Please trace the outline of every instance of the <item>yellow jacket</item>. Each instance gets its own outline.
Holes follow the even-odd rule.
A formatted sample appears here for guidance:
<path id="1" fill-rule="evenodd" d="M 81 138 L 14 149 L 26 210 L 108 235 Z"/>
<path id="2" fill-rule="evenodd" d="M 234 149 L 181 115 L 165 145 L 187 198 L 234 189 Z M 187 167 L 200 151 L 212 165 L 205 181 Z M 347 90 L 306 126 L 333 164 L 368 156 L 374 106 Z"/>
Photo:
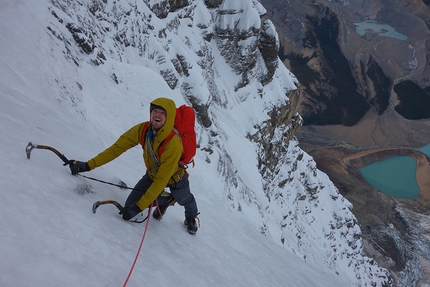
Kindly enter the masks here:
<path id="1" fill-rule="evenodd" d="M 165 138 L 169 135 L 173 128 L 176 114 L 176 106 L 173 100 L 165 98 L 158 98 L 150 103 L 163 107 L 166 111 L 166 121 L 163 127 L 156 134 L 152 148 L 160 164 L 158 170 L 156 164 L 153 159 L 149 150 L 143 147 L 143 158 L 148 172 L 153 182 L 146 192 L 136 204 L 143 210 L 147 208 L 162 192 L 168 184 L 173 184 L 183 177 L 185 170 L 179 166 L 178 163 L 183 152 L 183 148 L 179 136 L 175 134 L 166 145 L 159 159 L 157 149 Z M 142 132 L 144 125 L 148 122 L 144 122 L 134 126 L 119 137 L 119 139 L 111 146 L 87 162 L 91 170 L 95 168 L 103 165 L 113 160 L 129 149 L 141 143 Z M 147 138 L 144 142 L 150 142 Z"/>

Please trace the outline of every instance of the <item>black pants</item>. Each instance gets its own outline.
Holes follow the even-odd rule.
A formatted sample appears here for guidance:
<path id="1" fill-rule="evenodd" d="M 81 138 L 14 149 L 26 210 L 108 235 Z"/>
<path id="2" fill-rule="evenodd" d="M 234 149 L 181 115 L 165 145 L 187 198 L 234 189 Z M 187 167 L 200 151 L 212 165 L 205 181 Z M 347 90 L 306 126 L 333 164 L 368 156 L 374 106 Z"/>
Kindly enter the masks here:
<path id="1" fill-rule="evenodd" d="M 185 217 L 189 218 L 193 218 L 198 215 L 198 210 L 196 202 L 194 197 L 190 190 L 188 178 L 188 174 L 186 172 L 181 180 L 176 183 L 172 185 L 167 186 L 170 190 L 171 194 L 179 205 L 183 206 L 185 209 Z M 134 204 L 139 201 L 141 197 L 142 197 L 153 182 L 150 178 L 148 174 L 145 174 L 138 182 L 133 189 L 129 195 L 126 201 L 125 206 L 129 206 Z M 159 204 L 162 205 L 165 203 L 165 197 L 158 196 Z"/>

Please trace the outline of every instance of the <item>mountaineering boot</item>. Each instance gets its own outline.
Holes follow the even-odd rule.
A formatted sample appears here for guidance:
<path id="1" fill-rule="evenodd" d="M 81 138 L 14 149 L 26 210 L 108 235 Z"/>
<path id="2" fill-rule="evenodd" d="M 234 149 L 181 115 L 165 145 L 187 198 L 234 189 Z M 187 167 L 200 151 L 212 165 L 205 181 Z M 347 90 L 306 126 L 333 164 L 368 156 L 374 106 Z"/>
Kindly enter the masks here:
<path id="1" fill-rule="evenodd" d="M 188 234 L 195 235 L 198 229 L 197 225 L 196 220 L 195 218 L 186 218 L 184 222 L 184 223 L 187 227 Z"/>
<path id="2" fill-rule="evenodd" d="M 168 205 L 166 206 L 162 206 L 156 207 L 152 215 L 154 219 L 159 220 L 161 220 L 166 211 L 168 207 Z"/>
<path id="3" fill-rule="evenodd" d="M 160 205 L 157 207 L 157 205 L 153 213 L 153 218 L 157 220 L 161 220 L 167 209 L 170 205 L 174 205 L 176 201 L 170 193 L 166 194 L 168 195 L 161 194 L 163 200 L 160 199 L 159 201 Z"/>

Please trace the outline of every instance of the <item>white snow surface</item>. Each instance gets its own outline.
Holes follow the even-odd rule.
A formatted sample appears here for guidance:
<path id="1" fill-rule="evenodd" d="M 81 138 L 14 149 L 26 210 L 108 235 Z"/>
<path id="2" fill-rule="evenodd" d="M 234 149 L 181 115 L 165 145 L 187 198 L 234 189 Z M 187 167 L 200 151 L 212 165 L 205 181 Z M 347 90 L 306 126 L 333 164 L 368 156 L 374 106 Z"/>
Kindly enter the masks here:
<path id="1" fill-rule="evenodd" d="M 187 84 L 200 94 L 201 103 L 213 102 L 209 114 L 218 121 L 209 128 L 196 125 L 201 147 L 212 141 L 225 143 L 213 146 L 213 154 L 198 149 L 194 168 L 189 169 L 191 188 L 199 206 L 201 225 L 196 236 L 189 235 L 183 224 L 183 208 L 177 205 L 170 207 L 162 221 L 149 220 L 141 251 L 137 253 L 146 225 L 123 221 L 113 205 L 101 205 L 94 215 L 91 210 L 93 203 L 103 199 L 113 199 L 123 204 L 130 191 L 77 176 L 72 176 L 59 157 L 49 150 L 33 149 L 30 160 L 26 158 L 25 148 L 28 142 L 53 146 L 70 159 L 86 161 L 113 143 L 121 134 L 132 126 L 149 118 L 149 102 L 160 96 L 172 98 L 178 106 L 188 101 L 179 88 L 171 89 L 159 73 L 172 63 L 161 59 L 170 59 L 175 52 L 192 59 L 202 44 L 197 36 L 197 24 L 186 18 L 179 17 L 184 24 L 170 34 L 169 49 L 155 37 L 141 34 L 137 40 L 143 45 L 118 47 L 111 38 L 93 38 L 97 48 L 88 56 L 76 44 L 71 34 L 52 12 L 71 23 L 86 22 L 80 14 L 93 1 L 2 0 L 0 4 L 0 148 L 0 203 L 0 286 L 11 287 L 44 286 L 124 286 L 136 255 L 138 259 L 126 286 L 368 286 L 368 281 L 384 282 L 368 276 L 373 272 L 378 275 L 377 265 L 369 265 L 360 252 L 340 255 L 341 250 L 350 250 L 344 236 L 351 231 L 345 227 L 333 228 L 332 216 L 345 216 L 348 222 L 354 218 L 349 210 L 350 204 L 341 197 L 327 176 L 317 170 L 312 159 L 301 151 L 293 139 L 287 149 L 285 157 L 304 156 L 295 170 L 283 168 L 274 180 L 284 181 L 292 173 L 298 176 L 287 184 L 281 201 L 267 201 L 257 163 L 256 148 L 245 136 L 254 133 L 254 125 L 268 119 L 266 112 L 277 104 L 288 103 L 285 93 L 296 81 L 286 68 L 278 68 L 273 82 L 264 87 L 264 94 L 271 95 L 270 99 L 253 94 L 256 89 L 263 89 L 260 83 L 251 83 L 238 92 L 233 93 L 237 78 L 222 58 L 213 43 L 215 84 L 223 87 L 216 100 L 202 83 L 206 78 L 198 64 L 191 65 L 189 78 L 180 78 L 181 84 Z M 114 183 L 122 181 L 132 187 L 145 172 L 140 147 L 135 147 L 111 162 L 83 175 Z M 143 1 L 121 0 L 114 5 L 109 0 L 105 6 L 119 15 L 111 14 L 112 20 L 133 8 L 152 16 L 151 24 L 154 30 L 164 29 L 165 22 L 155 17 Z M 306 194 L 303 185 L 319 188 L 323 191 L 312 213 L 305 202 L 296 200 L 301 193 Z M 127 34 L 146 17 L 131 12 L 127 21 L 119 20 L 115 27 Z M 191 1 L 195 10 L 194 21 L 204 20 L 203 29 L 210 27 L 209 12 L 200 1 Z M 233 163 L 238 186 L 228 186 L 221 162 Z M 238 1 L 225 2 L 224 7 L 251 9 L 258 2 L 249 0 L 241 6 Z M 91 63 L 102 47 L 106 60 L 100 66 Z M 100 29 L 108 33 L 114 29 L 111 23 L 99 21 Z M 310 169 L 317 175 L 313 178 L 299 177 Z M 245 26 L 256 25 L 255 19 L 247 19 Z M 53 3 L 64 4 L 64 10 L 53 7 Z M 361 241 L 357 240 L 355 248 L 362 249 Z M 231 156 L 228 160 L 221 159 L 226 152 Z M 72 5 L 77 14 L 69 13 Z M 272 141 L 283 141 L 280 135 Z M 215 130 L 218 136 L 210 139 Z"/>

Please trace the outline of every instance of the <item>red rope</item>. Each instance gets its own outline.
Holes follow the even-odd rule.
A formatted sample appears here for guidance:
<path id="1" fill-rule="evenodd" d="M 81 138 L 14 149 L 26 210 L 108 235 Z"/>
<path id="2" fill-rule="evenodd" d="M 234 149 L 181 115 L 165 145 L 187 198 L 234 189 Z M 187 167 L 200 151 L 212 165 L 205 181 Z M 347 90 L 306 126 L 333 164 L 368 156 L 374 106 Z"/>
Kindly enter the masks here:
<path id="1" fill-rule="evenodd" d="M 129 278 L 130 280 L 131 275 L 136 263 L 142 247 L 144 240 L 148 227 L 150 219 L 151 216 L 150 216 L 152 208 L 152 203 L 151 206 L 149 208 L 148 214 L 148 218 L 146 222 L 146 224 L 140 245 L 136 254 L 135 258 L 128 275 L 123 285 L 123 287 L 124 287 L 127 285 Z"/>

